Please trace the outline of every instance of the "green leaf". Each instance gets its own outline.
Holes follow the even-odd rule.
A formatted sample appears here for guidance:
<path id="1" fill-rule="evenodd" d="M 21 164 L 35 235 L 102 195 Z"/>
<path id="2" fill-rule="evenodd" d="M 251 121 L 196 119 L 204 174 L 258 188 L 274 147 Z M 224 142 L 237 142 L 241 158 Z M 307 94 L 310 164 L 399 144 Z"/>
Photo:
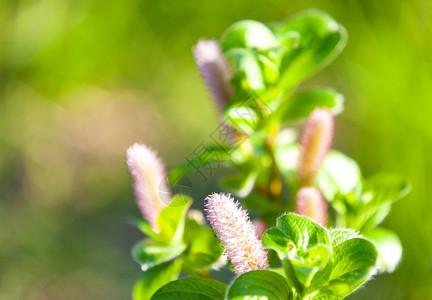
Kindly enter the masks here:
<path id="1" fill-rule="evenodd" d="M 276 272 L 265 270 L 257 270 L 248 272 L 238 277 L 230 287 L 228 291 L 227 300 L 257 299 L 282 300 L 293 299 L 293 295 L 286 279 Z"/>
<path id="2" fill-rule="evenodd" d="M 267 84 L 273 84 L 277 83 L 278 80 L 280 75 L 279 70 L 277 65 L 264 55 L 258 55 L 258 59 L 261 65 L 261 67 L 263 71 L 264 78 Z"/>
<path id="3" fill-rule="evenodd" d="M 225 56 L 229 63 L 232 68 L 233 76 L 232 80 L 234 83 L 234 87 L 241 90 L 247 90 L 251 89 L 254 91 L 258 91 L 264 89 L 265 85 L 263 76 L 263 72 L 257 55 L 252 50 L 235 48 L 236 49 L 232 49 L 225 53 Z"/>
<path id="4" fill-rule="evenodd" d="M 284 129 L 278 136 L 277 141 L 275 148 L 275 156 L 276 164 L 286 182 L 290 186 L 295 180 L 295 175 L 297 163 L 299 152 L 299 146 L 296 141 L 297 137 L 291 130 Z"/>
<path id="5" fill-rule="evenodd" d="M 310 300 L 340 300 L 340 297 L 337 297 L 332 291 L 325 288 L 319 290 L 314 292 L 306 297 L 305 298 L 305 299 Z"/>
<path id="6" fill-rule="evenodd" d="M 391 209 L 391 202 L 387 202 L 380 205 L 374 205 L 371 203 L 365 204 L 367 205 L 361 203 L 357 204 L 357 207 L 354 207 L 353 212 L 347 215 L 347 227 L 355 228 L 361 232 L 367 232 L 371 230 L 381 223 L 389 213 Z"/>
<path id="7" fill-rule="evenodd" d="M 322 227 L 308 218 L 289 213 L 282 216 L 277 219 L 276 227 L 268 230 L 266 232 L 263 236 L 262 241 L 265 247 L 272 249 L 278 252 L 281 258 L 290 258 L 297 254 L 302 254 L 306 253 L 307 249 L 318 244 L 326 245 L 330 245 L 330 239 L 326 230 Z"/>
<path id="8" fill-rule="evenodd" d="M 260 120 L 259 114 L 253 109 L 249 107 L 245 106 L 241 106 L 237 107 L 233 107 L 226 110 L 225 115 L 229 124 L 238 130 L 246 135 L 251 135 L 255 130 Z"/>
<path id="9" fill-rule="evenodd" d="M 329 230 L 329 234 L 331 241 L 332 248 L 333 247 L 335 247 L 344 242 L 350 239 L 354 238 L 359 237 L 359 235 L 354 229 L 348 228 L 334 228 L 336 229 L 331 229 Z"/>
<path id="10" fill-rule="evenodd" d="M 381 223 L 389 213 L 391 209 L 392 202 L 396 201 L 407 194 L 411 188 L 409 183 L 405 180 L 396 176 L 382 175 L 378 175 L 367 180 L 364 186 L 362 195 L 355 206 L 352 214 L 348 215 L 347 221 L 347 225 L 363 232 L 367 232 L 371 230 Z"/>
<path id="11" fill-rule="evenodd" d="M 191 204 L 193 200 L 189 197 L 184 195 L 176 195 L 171 201 L 168 206 L 163 209 L 160 214 L 158 220 L 158 224 L 160 231 L 159 235 L 162 240 L 168 243 L 180 243 L 183 235 L 185 219 L 187 211 Z"/>
<path id="12" fill-rule="evenodd" d="M 170 300 L 174 299 L 179 300 L 223 300 L 224 298 L 227 287 L 226 285 L 220 282 L 214 280 L 190 277 L 177 280 L 169 283 L 161 288 L 153 295 L 152 300 Z"/>
<path id="13" fill-rule="evenodd" d="M 263 245 L 267 248 L 275 250 L 282 261 L 288 280 L 295 290 L 300 291 L 311 283 L 315 274 L 325 267 L 331 256 L 332 252 L 330 245 L 330 240 L 327 231 L 322 227 L 308 218 L 292 214 L 286 214 L 277 219 L 276 227 L 266 231 L 262 238 Z"/>
<path id="14" fill-rule="evenodd" d="M 133 290 L 133 300 L 149 300 L 154 293 L 161 287 L 173 280 L 177 279 L 178 275 L 180 274 L 182 262 L 179 260 L 175 260 L 161 264 L 160 264 L 149 269 L 142 273 L 141 277 L 139 279 L 135 284 Z"/>
<path id="15" fill-rule="evenodd" d="M 270 29 L 261 23 L 253 20 L 243 20 L 235 23 L 228 28 L 223 35 L 221 39 L 221 44 L 223 52 L 233 48 L 243 48 L 256 49 L 261 51 L 270 49 L 274 47 L 278 46 L 278 42 L 276 38 Z"/>
<path id="16" fill-rule="evenodd" d="M 132 249 L 132 256 L 134 260 L 141 264 L 142 271 L 144 271 L 154 266 L 168 261 L 173 259 L 181 254 L 185 249 L 185 245 L 181 244 L 173 244 L 169 245 L 163 244 L 155 240 L 151 239 L 144 239 L 136 244 Z"/>
<path id="17" fill-rule="evenodd" d="M 193 270 L 196 269 L 201 269 L 208 268 L 219 261 L 223 252 L 223 248 L 216 237 L 212 229 L 206 225 L 199 224 L 195 219 L 188 219 L 186 223 L 184 241 L 188 245 L 183 257 L 185 268 Z"/>
<path id="18" fill-rule="evenodd" d="M 356 189 L 361 189 L 361 173 L 360 169 L 355 161 L 341 153 L 335 150 L 331 150 L 327 156 L 320 171 L 318 172 L 316 180 L 318 186 L 328 201 L 332 201 L 337 193 L 339 193 L 345 195 L 356 191 Z"/>
<path id="19" fill-rule="evenodd" d="M 381 228 L 376 228 L 364 235 L 373 242 L 377 249 L 379 255 L 378 258 L 378 272 L 393 272 L 396 268 L 400 261 L 402 257 L 402 247 L 401 242 L 397 235 L 393 232 L 387 229 Z"/>
<path id="20" fill-rule="evenodd" d="M 301 256 L 293 257 L 290 261 L 292 267 L 298 280 L 305 286 L 307 287 L 311 284 L 313 279 L 316 281 L 315 276 L 320 270 L 324 269 L 328 262 L 331 256 L 332 252 L 332 247 L 325 245 L 318 245 L 308 249 L 305 254 Z"/>
<path id="21" fill-rule="evenodd" d="M 338 297 L 342 298 L 346 296 L 356 289 L 371 276 L 374 271 L 376 262 L 378 255 L 377 251 L 374 245 L 367 240 L 360 238 L 353 238 L 339 244 L 333 250 L 333 269 L 331 273 L 329 285 L 325 288 L 332 291 Z"/>
<path id="22" fill-rule="evenodd" d="M 334 90 L 330 88 L 325 88 L 317 87 L 319 88 L 314 88 L 295 94 L 287 104 L 288 106 L 282 117 L 283 122 L 288 122 L 295 121 L 299 119 L 303 119 L 308 117 L 313 110 L 317 107 L 326 107 L 331 110 L 336 114 L 342 113 L 344 99 L 342 95 Z"/>
<path id="23" fill-rule="evenodd" d="M 317 10 L 311 9 L 296 14 L 275 26 L 273 30 L 276 36 L 280 41 L 284 40 L 287 33 L 293 32 L 297 32 L 300 37 L 298 47 L 288 49 L 282 60 L 280 68 L 284 83 L 290 85 L 295 85 L 324 67 L 330 63 L 342 51 L 346 44 L 348 36 L 345 29 L 326 13 Z"/>
<path id="24" fill-rule="evenodd" d="M 363 191 L 364 195 L 362 201 L 367 203 L 370 202 L 375 205 L 379 205 L 386 202 L 391 201 L 395 201 L 405 196 L 410 192 L 411 188 L 411 184 L 406 180 L 398 176 L 391 175 L 387 174 L 380 174 L 372 177 L 367 180 L 364 186 Z"/>
<path id="25" fill-rule="evenodd" d="M 148 236 L 154 239 L 158 239 L 159 238 L 158 233 L 154 232 L 154 231 L 149 223 L 141 217 L 134 217 L 131 221 L 134 225 L 138 227 L 139 230 Z"/>

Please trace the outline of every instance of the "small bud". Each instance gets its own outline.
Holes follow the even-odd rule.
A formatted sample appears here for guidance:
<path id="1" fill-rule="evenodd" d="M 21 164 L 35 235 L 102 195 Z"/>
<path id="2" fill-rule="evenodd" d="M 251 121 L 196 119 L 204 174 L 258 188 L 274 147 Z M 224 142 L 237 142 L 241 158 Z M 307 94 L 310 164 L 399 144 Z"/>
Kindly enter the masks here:
<path id="1" fill-rule="evenodd" d="M 231 75 L 229 66 L 225 58 L 222 54 L 219 44 L 214 40 L 200 40 L 193 49 L 194 57 L 199 70 L 214 100 L 219 111 L 223 111 L 226 105 L 233 95 L 233 92 L 229 82 Z"/>
<path id="2" fill-rule="evenodd" d="M 311 113 L 304 126 L 300 140 L 300 153 L 297 168 L 297 175 L 301 184 L 304 185 L 309 185 L 313 180 L 316 174 L 321 167 L 328 152 L 331 147 L 334 131 L 334 120 L 333 113 L 329 110 L 325 108 L 316 108 Z"/>
<path id="3" fill-rule="evenodd" d="M 159 231 L 157 220 L 161 211 L 169 200 L 171 194 L 166 179 L 166 174 L 164 170 L 164 165 L 158 157 L 156 152 L 144 145 L 136 143 L 129 147 L 126 153 L 126 160 L 129 171 L 133 179 L 133 187 L 137 205 L 143 217 L 152 227 L 155 232 Z"/>
<path id="4" fill-rule="evenodd" d="M 252 270 L 267 269 L 268 267 L 267 254 L 263 247 L 262 243 L 258 240 L 255 227 L 250 220 L 247 212 L 240 207 L 238 202 L 231 198 L 229 194 L 215 194 L 208 196 L 205 200 L 205 210 L 206 216 L 220 241 L 225 247 L 225 251 L 228 258 L 231 262 L 237 274 L 242 274 Z"/>
<path id="5" fill-rule="evenodd" d="M 317 188 L 313 187 L 302 187 L 297 193 L 295 213 L 308 217 L 325 228 L 327 225 L 327 203 L 322 194 Z"/>
<path id="6" fill-rule="evenodd" d="M 261 240 L 262 240 L 262 237 L 267 230 L 268 228 L 267 224 L 262 220 L 260 219 L 256 219 L 252 221 L 252 222 L 256 229 L 256 234 L 258 239 Z"/>

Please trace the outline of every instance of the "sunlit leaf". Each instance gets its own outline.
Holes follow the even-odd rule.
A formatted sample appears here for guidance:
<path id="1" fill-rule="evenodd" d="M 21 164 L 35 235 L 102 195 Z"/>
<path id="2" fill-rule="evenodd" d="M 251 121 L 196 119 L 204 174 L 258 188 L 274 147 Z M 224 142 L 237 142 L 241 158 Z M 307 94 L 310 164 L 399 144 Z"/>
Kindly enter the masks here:
<path id="1" fill-rule="evenodd" d="M 192 269 L 201 269 L 210 267 L 219 261 L 223 252 L 223 248 L 216 237 L 212 229 L 206 225 L 200 224 L 195 219 L 188 219 L 186 223 L 184 240 L 187 245 L 187 249 L 185 252 L 183 257 L 185 268 Z"/>
<path id="2" fill-rule="evenodd" d="M 371 242 L 361 238 L 353 238 L 339 244 L 333 250 L 333 269 L 331 273 L 329 286 L 325 288 L 330 290 L 336 295 L 341 298 L 346 296 L 356 289 L 373 274 L 378 255 L 376 248 Z"/>
<path id="3" fill-rule="evenodd" d="M 290 260 L 291 265 L 297 278 L 304 286 L 308 287 L 311 283 L 318 271 L 324 269 L 328 262 L 332 254 L 332 248 L 327 245 L 317 245 L 308 249 L 302 256 L 292 257 Z"/>
<path id="4" fill-rule="evenodd" d="M 260 116 L 253 108 L 245 106 L 240 106 L 238 107 L 233 107 L 228 109 L 225 113 L 226 118 L 230 125 L 237 129 L 239 131 L 247 135 L 251 135 L 257 127 L 260 120 Z"/>
<path id="5" fill-rule="evenodd" d="M 263 24 L 259 22 L 251 20 L 243 20 L 233 24 L 226 30 L 221 39 L 221 45 L 224 52 L 229 49 L 236 48 L 248 48 L 260 50 L 267 50 L 272 48 L 278 46 L 278 42 L 276 38 L 270 29 Z"/>
<path id="6" fill-rule="evenodd" d="M 177 280 L 169 283 L 161 288 L 153 295 L 152 300 L 174 300 L 172 299 L 181 300 L 223 300 L 224 298 L 227 287 L 226 285 L 220 282 L 214 280 L 199 278 L 190 277 Z"/>
<path id="7" fill-rule="evenodd" d="M 184 195 L 176 195 L 171 201 L 161 212 L 158 219 L 158 224 L 160 231 L 160 235 L 161 239 L 167 242 L 173 243 L 177 243 L 181 241 L 181 237 L 183 236 L 184 224 L 187 211 L 192 202 L 192 199 Z"/>
<path id="8" fill-rule="evenodd" d="M 335 247 L 344 242 L 350 239 L 357 237 L 359 237 L 359 235 L 354 229 L 346 228 L 337 228 L 335 229 L 331 229 L 329 230 L 329 234 L 331 241 L 332 248 L 333 247 Z"/>
<path id="9" fill-rule="evenodd" d="M 326 13 L 312 9 L 310 10 L 302 11 L 273 27 L 273 30 L 276 36 L 280 41 L 284 41 L 286 34 L 290 32 L 296 32 L 300 35 L 298 47 L 288 50 L 282 59 L 280 68 L 285 84 L 294 85 L 313 74 L 327 65 L 342 51 L 346 44 L 348 36 L 345 29 Z"/>
<path id="10" fill-rule="evenodd" d="M 234 83 L 234 88 L 237 90 L 248 90 L 250 89 L 254 91 L 261 90 L 265 87 L 264 78 L 262 72 L 263 72 L 260 65 L 257 54 L 252 51 L 248 49 L 234 48 L 225 53 L 225 57 L 226 57 L 229 63 L 232 68 L 233 76 L 232 80 Z"/>
<path id="11" fill-rule="evenodd" d="M 276 272 L 265 270 L 257 270 L 248 272 L 238 277 L 230 287 L 228 291 L 227 299 L 230 300 L 263 299 L 286 300 L 293 299 L 293 295 L 286 279 Z"/>
<path id="12" fill-rule="evenodd" d="M 401 242 L 397 235 L 393 232 L 387 229 L 381 228 L 376 228 L 364 235 L 373 242 L 377 249 L 379 255 L 378 258 L 378 272 L 393 272 L 399 263 L 402 257 L 402 247 Z"/>
<path id="13" fill-rule="evenodd" d="M 167 262 L 150 268 L 144 272 L 142 274 L 138 281 L 135 284 L 133 290 L 133 300 L 149 300 L 154 293 L 161 287 L 173 280 L 177 279 L 177 278 L 181 270 L 182 261 L 178 260 Z"/>
<path id="14" fill-rule="evenodd" d="M 132 249 L 132 256 L 137 262 L 141 264 L 141 267 L 144 271 L 154 266 L 171 260 L 180 255 L 185 249 L 185 244 L 178 244 L 166 245 L 152 239 L 144 239 L 136 244 Z"/>
<path id="15" fill-rule="evenodd" d="M 321 169 L 317 175 L 316 182 L 322 192 L 328 201 L 332 201 L 337 193 L 344 195 L 353 192 L 361 187 L 361 172 L 357 163 L 340 152 L 332 149 L 328 154 Z"/>

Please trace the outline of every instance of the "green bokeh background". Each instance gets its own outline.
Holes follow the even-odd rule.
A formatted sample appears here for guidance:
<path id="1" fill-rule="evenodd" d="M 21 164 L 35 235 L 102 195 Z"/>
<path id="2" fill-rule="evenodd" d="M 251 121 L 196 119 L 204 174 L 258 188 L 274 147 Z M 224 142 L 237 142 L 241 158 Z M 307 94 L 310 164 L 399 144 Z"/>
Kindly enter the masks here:
<path id="1" fill-rule="evenodd" d="M 429 299 L 432 294 L 432 179 L 432 2 L 428 0 L 375 0 L 223 1 L 55 0 L 1 0 L 0 5 L 0 300 L 33 299 L 130 299 L 131 288 L 139 273 L 138 267 L 129 256 L 130 247 L 141 236 L 126 220 L 137 213 L 124 160 L 124 152 L 131 143 L 140 141 L 157 148 L 169 167 L 183 161 L 217 127 L 217 115 L 193 63 L 191 48 L 199 38 L 218 38 L 227 26 L 238 20 L 248 18 L 265 22 L 279 20 L 300 10 L 313 7 L 326 11 L 346 27 L 350 35 L 348 46 L 335 62 L 305 83 L 333 86 L 346 97 L 346 111 L 337 118 L 335 147 L 357 160 L 366 176 L 382 171 L 405 175 L 413 181 L 413 189 L 409 196 L 396 203 L 384 225 L 398 233 L 404 246 L 403 261 L 395 273 L 376 277 L 348 299 Z M 194 186 L 195 202 L 201 201 L 203 195 L 220 189 L 215 178 L 203 185 Z"/>

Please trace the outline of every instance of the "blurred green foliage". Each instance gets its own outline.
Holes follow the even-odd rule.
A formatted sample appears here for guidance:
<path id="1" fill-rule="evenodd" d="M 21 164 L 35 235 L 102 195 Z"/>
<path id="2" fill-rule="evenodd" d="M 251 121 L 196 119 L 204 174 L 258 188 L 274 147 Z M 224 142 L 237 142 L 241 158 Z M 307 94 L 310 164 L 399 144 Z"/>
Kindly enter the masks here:
<path id="1" fill-rule="evenodd" d="M 432 206 L 430 202 L 432 158 L 431 88 L 432 82 L 432 2 L 427 0 L 373 0 L 235 1 L 228 3 L 212 1 L 162 1 L 2 0 L 0 6 L 0 223 L 0 299 L 127 299 L 138 271 L 128 252 L 140 235 L 126 220 L 136 210 L 124 161 L 124 150 L 133 142 L 140 141 L 159 149 L 168 166 L 179 163 L 217 126 L 216 114 L 193 63 L 191 48 L 199 38 L 216 38 L 229 25 L 241 19 L 254 19 L 264 22 L 280 20 L 300 10 L 312 7 L 326 11 L 349 31 L 349 44 L 334 63 L 308 81 L 303 87 L 317 83 L 334 87 L 345 96 L 345 113 L 337 118 L 336 148 L 358 161 L 366 176 L 381 170 L 404 175 L 412 180 L 413 190 L 406 198 L 395 204 L 384 224 L 399 235 L 404 248 L 403 261 L 395 273 L 382 275 L 368 283 L 368 287 L 357 292 L 349 299 L 425 299 L 432 294 Z M 210 192 L 218 190 L 216 177 L 211 184 L 194 188 L 196 202 Z"/>

